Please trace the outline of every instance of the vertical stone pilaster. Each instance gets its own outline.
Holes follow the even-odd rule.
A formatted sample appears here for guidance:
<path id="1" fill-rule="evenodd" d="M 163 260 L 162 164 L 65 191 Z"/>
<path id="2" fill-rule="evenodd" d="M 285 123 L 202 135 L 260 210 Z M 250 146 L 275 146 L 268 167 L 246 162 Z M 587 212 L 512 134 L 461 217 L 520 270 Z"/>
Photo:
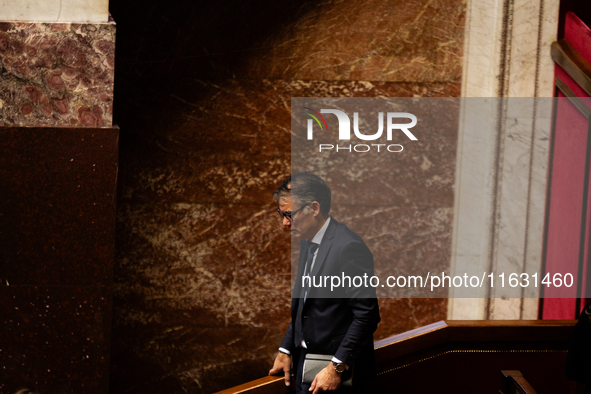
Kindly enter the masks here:
<path id="1" fill-rule="evenodd" d="M 483 115 L 491 127 L 487 130 L 470 130 L 471 121 L 468 103 L 463 113 L 460 124 L 456 174 L 454 214 L 454 238 L 452 246 L 452 270 L 468 263 L 478 271 L 499 272 L 526 272 L 540 266 L 542 240 L 548 146 L 550 119 L 541 115 L 549 113 L 549 99 L 532 101 L 528 108 L 507 108 L 500 100 L 497 110 Z M 462 93 L 462 97 L 552 97 L 553 63 L 550 56 L 550 45 L 556 36 L 558 21 L 558 0 L 487 0 L 468 2 Z M 448 319 L 535 319 L 537 315 L 537 303 L 531 298 L 505 300 L 499 299 L 495 289 L 481 295 L 489 301 L 484 302 L 480 299 L 450 300 Z"/>
<path id="2" fill-rule="evenodd" d="M 110 337 L 115 227 L 115 201 L 118 161 L 118 128 L 113 125 L 113 92 L 115 57 L 115 22 L 111 21 L 85 23 L 12 21 L 0 22 L 0 323 L 4 329 L 0 344 L 0 392 L 14 392 L 22 387 L 45 392 L 81 392 L 95 394 L 108 392 L 109 383 Z M 64 1 L 59 4 L 66 7 L 56 20 L 62 21 L 80 14 L 82 8 Z M 6 15 L 19 6 L 1 8 L 5 1 L 0 1 L 0 15 Z M 83 20 L 102 18 L 88 14 L 79 18 Z M 106 8 L 109 3 L 99 0 Z"/>

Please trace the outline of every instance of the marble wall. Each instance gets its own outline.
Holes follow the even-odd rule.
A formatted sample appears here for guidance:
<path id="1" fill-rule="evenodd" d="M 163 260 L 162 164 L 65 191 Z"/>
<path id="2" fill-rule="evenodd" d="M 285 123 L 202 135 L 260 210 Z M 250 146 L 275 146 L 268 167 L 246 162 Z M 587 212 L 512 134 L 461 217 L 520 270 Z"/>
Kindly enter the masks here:
<path id="1" fill-rule="evenodd" d="M 213 392 L 266 375 L 289 321 L 290 289 L 289 234 L 282 229 L 270 194 L 290 172 L 290 97 L 460 96 L 465 5 L 462 1 L 422 0 L 390 1 L 295 1 L 288 4 L 264 1 L 255 4 L 225 1 L 215 3 L 183 1 L 164 5 L 121 0 L 111 2 L 111 12 L 119 24 L 118 32 L 115 119 L 122 129 L 116 253 L 111 388 L 112 393 Z M 412 170 L 400 177 L 400 188 L 407 187 L 410 198 L 390 213 L 402 230 L 391 239 L 412 239 L 417 242 L 397 242 L 389 252 L 401 256 L 401 264 L 411 264 L 427 259 L 439 266 L 448 265 L 451 243 L 456 135 L 439 136 L 438 145 L 424 146 L 421 154 L 407 158 Z M 376 339 L 446 318 L 446 299 L 384 299 L 380 301 L 382 319 Z M 338 218 L 355 227 L 352 214 L 343 211 Z M 430 186 L 424 179 L 435 176 L 442 181 Z M 437 197 L 424 198 L 423 186 Z"/>
<path id="2" fill-rule="evenodd" d="M 0 131 L 0 268 L 0 324 L 2 328 L 0 345 L 0 393 L 13 393 L 20 388 L 35 389 L 42 393 L 105 393 L 108 387 L 111 309 L 112 270 L 114 257 L 114 239 L 118 130 L 90 128 L 32 128 L 2 127 Z"/>
<path id="3" fill-rule="evenodd" d="M 462 97 L 489 97 L 532 98 L 523 100 L 511 99 L 494 110 L 486 110 L 478 100 L 465 100 L 460 121 L 455 190 L 454 231 L 451 262 L 452 272 L 463 273 L 468 269 L 474 272 L 533 272 L 540 269 L 544 226 L 551 106 L 551 99 L 533 100 L 533 97 L 553 97 L 554 64 L 550 55 L 550 44 L 556 40 L 559 0 L 521 0 L 500 2 L 493 0 L 468 1 L 462 84 Z M 479 299 L 454 298 L 450 301 L 448 319 L 536 319 L 538 315 L 538 294 L 524 294 L 524 298 L 509 298 L 491 288 L 483 289 Z M 490 100 L 491 104 L 502 104 L 501 100 Z M 477 124 L 490 126 L 474 127 L 473 115 Z"/>
<path id="4" fill-rule="evenodd" d="M 0 126 L 20 126 L 33 127 L 41 125 L 52 127 L 112 127 L 115 38 L 115 23 L 51 23 L 29 22 L 0 22 L 0 59 L 2 66 L 2 78 L 0 78 Z"/>
<path id="5" fill-rule="evenodd" d="M 115 205 L 119 131 L 112 124 L 115 23 L 53 23 L 0 21 L 0 323 L 3 327 L 0 342 L 0 393 L 13 393 L 21 387 L 45 393 L 103 393 L 108 391 L 112 287 L 115 240 Z M 2 2 L 1 16 L 11 9 Z"/>

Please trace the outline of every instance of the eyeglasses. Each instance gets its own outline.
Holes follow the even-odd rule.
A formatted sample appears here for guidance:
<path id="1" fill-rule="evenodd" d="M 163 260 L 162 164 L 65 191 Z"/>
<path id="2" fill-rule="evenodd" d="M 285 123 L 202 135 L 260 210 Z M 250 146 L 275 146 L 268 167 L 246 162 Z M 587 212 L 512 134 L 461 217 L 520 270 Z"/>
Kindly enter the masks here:
<path id="1" fill-rule="evenodd" d="M 285 218 L 291 222 L 293 222 L 293 216 L 298 212 L 310 204 L 308 203 L 307 203 L 295 211 L 291 212 L 290 211 L 282 212 L 279 208 L 277 211 L 282 218 Z"/>

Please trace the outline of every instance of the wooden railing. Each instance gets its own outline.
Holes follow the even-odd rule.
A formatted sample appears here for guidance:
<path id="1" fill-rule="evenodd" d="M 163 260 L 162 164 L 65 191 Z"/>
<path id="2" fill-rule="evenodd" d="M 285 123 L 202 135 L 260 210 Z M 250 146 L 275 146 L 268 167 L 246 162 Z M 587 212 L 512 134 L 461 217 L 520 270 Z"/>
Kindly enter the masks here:
<path id="1" fill-rule="evenodd" d="M 292 387 L 285 386 L 284 377 L 268 376 L 237 386 L 221 391 L 215 394 L 235 394 L 239 393 L 260 394 L 276 394 L 292 392 Z"/>
<path id="2" fill-rule="evenodd" d="M 564 375 L 564 364 L 572 330 L 576 321 L 441 321 L 375 342 L 377 373 L 374 392 L 378 393 L 401 392 L 427 393 L 432 392 L 473 392 L 498 394 L 500 385 L 500 371 L 514 369 L 522 371 L 539 394 L 563 392 L 569 392 L 570 383 Z M 266 377 L 220 392 L 224 394 L 244 393 L 255 394 L 289 393 L 281 377 Z"/>
<path id="3" fill-rule="evenodd" d="M 516 370 L 503 370 L 502 373 L 505 378 L 505 383 L 504 390 L 503 394 L 537 394 L 533 387 L 531 386 L 523 376 L 520 371 Z"/>

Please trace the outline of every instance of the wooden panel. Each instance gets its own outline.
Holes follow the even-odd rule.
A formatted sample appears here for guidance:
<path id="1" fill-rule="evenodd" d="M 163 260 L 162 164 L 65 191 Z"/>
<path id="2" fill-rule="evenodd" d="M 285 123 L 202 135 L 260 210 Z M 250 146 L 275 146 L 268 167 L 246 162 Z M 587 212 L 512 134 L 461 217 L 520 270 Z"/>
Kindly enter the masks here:
<path id="1" fill-rule="evenodd" d="M 3 330 L 0 339 L 0 393 L 14 393 L 20 388 L 35 389 L 43 393 L 79 393 L 92 394 L 107 393 L 109 384 L 109 359 L 115 228 L 115 203 L 119 132 L 118 128 L 33 128 L 1 127 L 0 132 L 0 281 L 0 324 Z"/>
<path id="2" fill-rule="evenodd" d="M 574 321 L 453 321 L 443 322 L 446 326 L 437 328 L 421 335 L 410 335 L 407 339 L 393 338 L 393 342 L 376 350 L 376 360 L 378 364 L 378 374 L 376 384 L 377 392 L 387 392 L 389 388 L 395 387 L 402 392 L 436 392 L 442 388 L 453 388 L 459 392 L 498 393 L 501 378 L 500 371 L 506 369 L 518 369 L 528 376 L 528 380 L 534 387 L 541 386 L 546 388 L 539 393 L 563 392 L 571 386 L 562 373 L 569 341 L 569 337 Z"/>

